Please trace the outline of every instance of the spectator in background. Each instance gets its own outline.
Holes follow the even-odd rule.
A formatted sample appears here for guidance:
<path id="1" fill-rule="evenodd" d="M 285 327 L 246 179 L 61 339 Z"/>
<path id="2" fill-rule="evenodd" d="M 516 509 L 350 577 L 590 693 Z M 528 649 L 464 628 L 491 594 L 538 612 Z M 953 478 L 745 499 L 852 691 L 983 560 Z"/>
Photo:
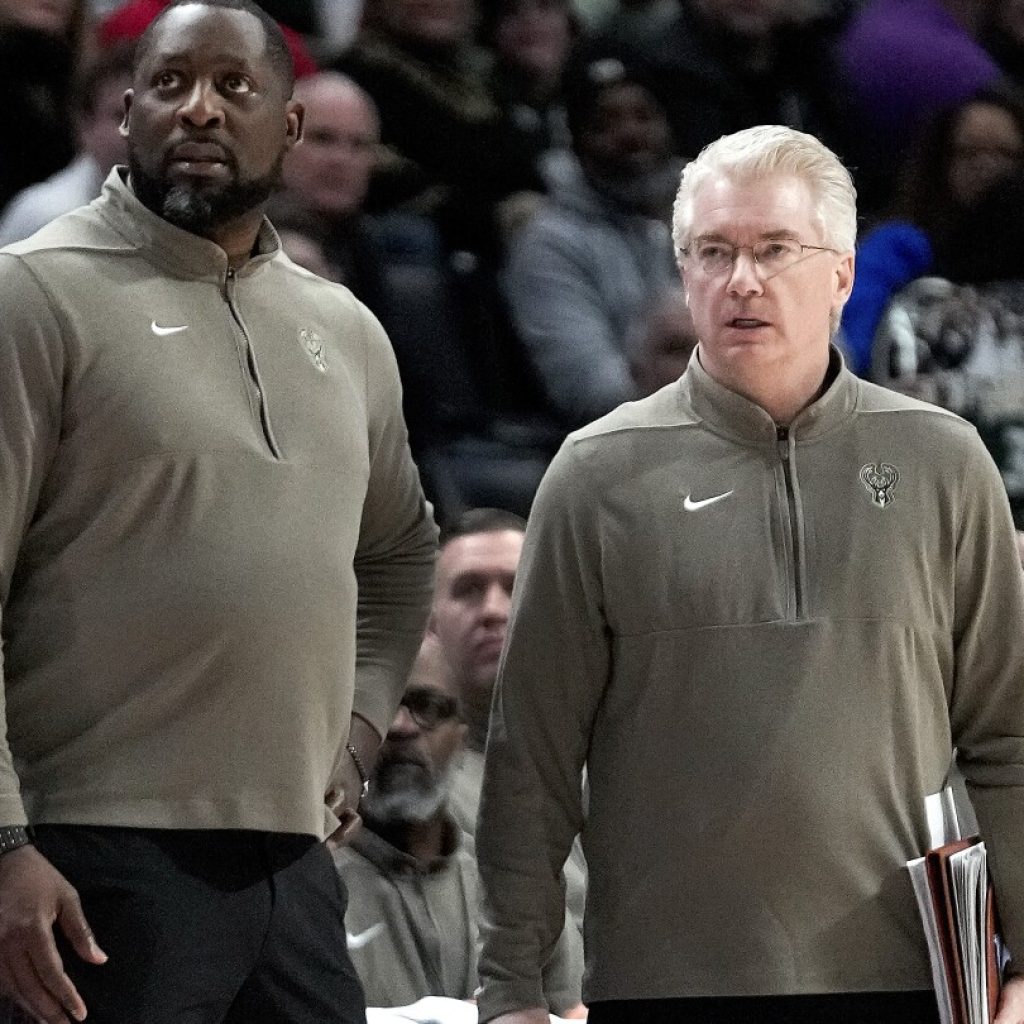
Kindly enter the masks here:
<path id="1" fill-rule="evenodd" d="M 84 0 L 0 0 L 0 111 L 0 136 L 4 141 L 0 151 L 0 209 L 4 208 L 13 196 L 27 186 L 44 180 L 67 164 L 75 154 L 72 87 L 80 56 L 85 8 Z"/>
<path id="2" fill-rule="evenodd" d="M 44 181 L 28 187 L 14 197 L 4 210 L 0 223 L 0 246 L 23 239 L 56 217 L 89 202 L 99 195 L 103 183 L 113 166 L 126 160 L 126 146 L 119 129 L 124 116 L 123 95 L 131 83 L 130 53 L 123 47 L 102 51 L 95 56 L 77 89 L 76 133 L 78 141 L 78 155 L 70 164 Z"/>
<path id="3" fill-rule="evenodd" d="M 640 68 L 668 113 L 678 154 L 690 158 L 722 134 L 761 123 L 780 123 L 826 136 L 836 130 L 835 93 L 824 42 L 832 36 L 837 18 L 818 13 L 810 17 L 804 5 L 788 0 L 679 0 L 670 23 L 640 42 L 619 36 L 617 19 L 582 45 L 585 59 L 616 55 Z"/>
<path id="4" fill-rule="evenodd" d="M 498 246 L 496 204 L 521 191 L 542 189 L 537 163 L 538 149 L 531 136 L 521 130 L 503 112 L 484 77 L 472 38 L 473 9 L 471 0 L 378 0 L 368 25 L 351 49 L 334 66 L 353 77 L 373 98 L 379 111 L 382 138 L 393 158 L 380 172 L 374 209 L 401 206 L 431 218 L 441 231 L 443 252 L 461 251 L 494 256 Z"/>
<path id="5" fill-rule="evenodd" d="M 272 212 L 286 251 L 305 267 L 347 285 L 379 317 L 388 332 L 402 372 L 404 404 L 412 444 L 420 462 L 426 488 L 440 516 L 455 515 L 461 506 L 483 500 L 527 511 L 535 488 L 555 446 L 554 430 L 518 419 L 515 367 L 503 362 L 496 345 L 488 351 L 488 332 L 482 320 L 469 321 L 459 303 L 461 278 L 446 262 L 423 257 L 394 243 L 411 219 L 399 213 L 372 215 L 366 212 L 367 195 L 380 154 L 378 121 L 374 103 L 359 85 L 338 72 L 325 72 L 297 82 L 294 97 L 305 106 L 304 141 L 287 155 L 284 167 L 285 190 L 273 201 Z"/>
<path id="6" fill-rule="evenodd" d="M 363 89 L 347 77 L 334 72 L 323 72 L 297 81 L 293 97 L 304 106 L 305 116 L 303 142 L 288 154 L 283 170 L 284 191 L 275 200 L 276 211 L 292 209 L 307 216 L 311 229 L 315 226 L 332 279 L 347 285 L 381 320 L 386 320 L 384 276 L 384 252 L 372 221 L 365 215 L 364 206 L 378 154 L 380 138 L 376 108 Z"/>
<path id="7" fill-rule="evenodd" d="M 884 210 L 893 198 L 892 189 L 907 140 L 913 139 L 938 113 L 997 83 L 1001 71 L 977 39 L 993 0 L 867 0 L 854 14 L 836 44 L 839 89 L 847 95 L 851 120 L 847 158 L 859 167 L 857 178 L 862 216 Z"/>
<path id="8" fill-rule="evenodd" d="M 493 51 L 494 61 L 491 71 L 491 89 L 501 107 L 521 131 L 533 137 L 533 144 L 540 153 L 540 170 L 546 182 L 556 181 L 571 145 L 563 97 L 563 74 L 578 25 L 570 0 L 484 0 L 481 6 L 480 40 Z"/>
<path id="9" fill-rule="evenodd" d="M 513 240 L 504 281 L 518 334 L 538 373 L 551 407 L 568 429 L 584 424 L 635 395 L 626 348 L 629 332 L 661 291 L 676 281 L 671 242 L 665 216 L 678 179 L 679 164 L 672 154 L 671 134 L 665 112 L 642 80 L 613 57 L 589 64 L 568 89 L 569 116 L 578 166 L 541 206 L 537 214 Z"/>
<path id="10" fill-rule="evenodd" d="M 686 304 L 685 292 L 681 288 L 673 287 L 662 294 L 639 322 L 630 337 L 628 348 L 630 368 L 638 397 L 645 397 L 678 380 L 685 370 L 697 343 L 692 317 Z"/>
<path id="11" fill-rule="evenodd" d="M 364 826 L 347 846 L 334 850 L 335 862 L 350 895 L 346 916 L 349 953 L 365 988 L 368 1006 L 406 1005 L 428 995 L 462 999 L 474 998 L 477 986 L 479 884 L 471 841 L 448 811 L 450 779 L 466 731 L 437 638 L 427 634 L 399 708 L 379 752 L 367 794 L 359 804 Z M 551 1012 L 562 1014 L 579 1010 L 583 952 L 578 931 L 569 927 L 562 936 L 543 972 L 545 995 Z"/>
<path id="12" fill-rule="evenodd" d="M 950 409 L 974 423 L 1000 470 L 1018 529 L 1024 529 L 1024 175 L 1019 173 L 990 187 L 968 212 L 961 215 L 948 234 L 948 254 L 942 265 L 942 276 L 920 277 L 897 294 L 886 311 L 875 339 L 872 376 L 877 382 Z"/>
<path id="13" fill-rule="evenodd" d="M 508 627 L 512 591 L 522 547 L 526 522 L 520 517 L 498 509 L 477 508 L 469 510 L 447 526 L 442 535 L 433 605 L 428 631 L 438 638 L 467 727 L 465 747 L 453 768 L 451 788 L 451 812 L 461 828 L 472 835 L 476 831 L 490 708 L 499 660 Z M 567 907 L 577 929 L 581 928 L 586 885 L 586 864 L 578 843 L 565 865 Z"/>
<path id="14" fill-rule="evenodd" d="M 443 521 L 476 504 L 500 505 L 526 514 L 538 482 L 560 438 L 547 418 L 533 374 L 513 336 L 496 276 L 502 257 L 501 208 L 518 207 L 524 191 L 541 189 L 535 141 L 516 126 L 491 93 L 472 38 L 471 0 L 380 0 L 355 46 L 335 64 L 371 94 L 377 105 L 385 154 L 375 173 L 367 206 L 379 219 L 388 268 L 389 298 L 394 299 L 397 322 L 388 321 L 403 377 L 410 432 L 426 487 Z"/>
<path id="15" fill-rule="evenodd" d="M 475 830 L 492 693 L 508 623 L 512 591 L 526 527 L 524 518 L 498 509 L 477 508 L 466 512 L 444 529 L 437 567 L 435 592 L 428 631 L 437 636 L 451 672 L 452 681 L 467 727 L 466 750 L 455 773 L 456 778 L 453 811 L 461 827 L 471 835 Z"/>
<path id="16" fill-rule="evenodd" d="M 856 284 L 842 317 L 843 341 L 853 370 L 860 374 L 868 374 L 874 335 L 887 303 L 900 289 L 915 278 L 931 271 L 943 276 L 959 251 L 951 236 L 987 188 L 1024 167 L 1024 98 L 1006 89 L 984 89 L 936 116 L 922 131 L 904 163 L 892 219 L 869 232 L 858 245 Z"/>

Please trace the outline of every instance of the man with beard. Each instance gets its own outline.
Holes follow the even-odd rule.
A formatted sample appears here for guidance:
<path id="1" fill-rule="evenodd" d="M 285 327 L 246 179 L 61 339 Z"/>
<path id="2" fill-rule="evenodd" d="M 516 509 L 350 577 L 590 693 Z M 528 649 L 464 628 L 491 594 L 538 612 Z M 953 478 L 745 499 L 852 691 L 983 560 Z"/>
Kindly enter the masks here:
<path id="1" fill-rule="evenodd" d="M 617 59 L 607 59 L 587 64 L 567 91 L 567 112 L 578 164 L 513 242 L 506 274 L 506 287 L 517 331 L 537 371 L 552 408 L 567 428 L 578 427 L 636 395 L 629 368 L 627 340 L 635 324 L 674 280 L 672 245 L 666 220 L 680 169 L 672 154 L 671 135 L 665 113 L 651 92 Z"/>
<path id="2" fill-rule="evenodd" d="M 0 748 L 0 990 L 40 1020 L 163 1023 L 363 1021 L 363 996 L 344 950 L 344 897 L 322 838 L 354 815 L 363 778 L 394 712 L 428 612 L 436 534 L 406 444 L 397 374 L 385 335 L 349 292 L 298 269 L 284 257 L 263 211 L 286 153 L 301 138 L 302 108 L 290 99 L 293 68 L 279 30 L 250 0 L 178 0 L 153 23 L 138 44 L 124 127 L 131 169 L 114 168 L 99 199 L 0 253 L 0 556 L 6 741 Z"/>
<path id="3" fill-rule="evenodd" d="M 334 850 L 335 861 L 350 897 L 347 918 L 349 951 L 371 1006 L 407 1005 L 429 995 L 472 999 L 477 987 L 479 883 L 470 839 L 447 810 L 452 773 L 467 732 L 438 637 L 426 635 L 401 704 L 384 741 L 367 792 L 359 806 L 365 824 L 348 845 Z M 579 1013 L 582 949 L 576 929 L 565 929 L 542 975 L 545 999 L 553 1012 L 572 1015 Z"/>

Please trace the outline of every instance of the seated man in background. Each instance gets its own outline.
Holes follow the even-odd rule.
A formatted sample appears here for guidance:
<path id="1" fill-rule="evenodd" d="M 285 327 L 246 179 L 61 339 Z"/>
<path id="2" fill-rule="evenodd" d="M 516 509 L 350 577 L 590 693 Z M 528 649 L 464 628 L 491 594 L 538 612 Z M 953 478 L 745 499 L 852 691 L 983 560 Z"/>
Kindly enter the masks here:
<path id="1" fill-rule="evenodd" d="M 527 523 L 515 514 L 497 509 L 471 509 L 445 527 L 441 540 L 434 599 L 428 631 L 438 638 L 466 724 L 465 745 L 452 768 L 450 810 L 462 830 L 474 836 L 480 799 L 491 699 L 508 626 L 512 592 Z M 577 929 L 581 930 L 586 888 L 586 862 L 578 842 L 565 865 L 566 902 Z"/>
<path id="2" fill-rule="evenodd" d="M 344 284 L 377 315 L 389 334 L 402 377 L 404 410 L 414 453 L 439 519 L 453 515 L 467 505 L 494 504 L 526 511 L 540 478 L 561 437 L 556 428 L 537 421 L 530 408 L 530 390 L 522 369 L 511 364 L 502 341 L 486 325 L 489 321 L 469 299 L 479 275 L 459 273 L 429 252 L 439 241 L 429 220 L 396 212 L 368 212 L 380 182 L 382 148 L 378 110 L 373 98 L 350 78 L 337 72 L 326 72 L 299 80 L 294 94 L 305 110 L 304 143 L 288 153 L 283 169 L 284 191 L 276 197 L 271 210 L 275 226 L 290 229 L 281 239 L 286 252 L 309 270 Z M 508 345 L 509 356 L 522 360 L 517 346 Z M 409 243 L 418 236 L 425 249 Z"/>
<path id="3" fill-rule="evenodd" d="M 478 882 L 471 840 L 461 830 L 447 808 L 452 767 L 466 733 L 437 638 L 427 634 L 398 711 L 380 751 L 368 790 L 360 805 L 364 826 L 349 845 L 334 850 L 335 863 L 351 893 L 346 917 L 349 952 L 366 992 L 368 1006 L 402 1006 L 429 995 L 471 1000 L 477 987 Z M 576 928 L 566 928 L 544 972 L 545 993 L 552 1013 L 571 1013 L 579 1007 L 583 949 Z"/>
<path id="4" fill-rule="evenodd" d="M 651 92 L 619 60 L 608 59 L 590 63 L 567 93 L 569 121 L 577 163 L 512 242 L 504 283 L 517 331 L 531 359 L 552 410 L 567 428 L 576 428 L 636 396 L 625 349 L 629 331 L 659 293 L 675 281 L 667 216 L 679 171 L 666 114 Z"/>
<path id="5" fill-rule="evenodd" d="M 294 95 L 305 111 L 303 144 L 288 154 L 283 169 L 284 190 L 275 200 L 275 225 L 281 218 L 277 214 L 284 212 L 286 218 L 302 214 L 315 224 L 330 269 L 329 276 L 350 288 L 382 320 L 387 320 L 384 297 L 384 255 L 372 220 L 365 215 L 364 206 L 377 156 L 380 139 L 378 118 L 373 100 L 350 79 L 337 73 L 322 72 L 297 81 Z"/>
<path id="6" fill-rule="evenodd" d="M 125 162 L 127 155 L 126 143 L 119 129 L 124 116 L 123 95 L 131 84 L 130 54 L 127 47 L 119 47 L 100 53 L 84 75 L 79 89 L 76 127 L 78 154 L 72 162 L 48 178 L 24 189 L 15 195 L 3 210 L 0 220 L 0 246 L 24 239 L 57 217 L 89 202 L 99 196 L 104 181 L 115 164 Z"/>
<path id="7" fill-rule="evenodd" d="M 453 779 L 452 812 L 461 828 L 472 835 L 475 830 L 492 693 L 508 622 L 512 591 L 527 523 L 516 514 L 497 509 L 472 509 L 445 527 L 438 559 L 436 587 L 428 631 L 437 637 L 450 671 L 453 688 L 459 699 L 466 728 L 465 746 Z"/>

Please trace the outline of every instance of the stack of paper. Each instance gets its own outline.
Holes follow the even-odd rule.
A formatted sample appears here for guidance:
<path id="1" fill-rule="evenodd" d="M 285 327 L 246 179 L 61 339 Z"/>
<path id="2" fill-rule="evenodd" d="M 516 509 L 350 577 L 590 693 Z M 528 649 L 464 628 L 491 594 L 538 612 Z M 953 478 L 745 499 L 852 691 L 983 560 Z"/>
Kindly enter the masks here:
<path id="1" fill-rule="evenodd" d="M 998 1001 L 1002 952 L 996 932 L 993 895 L 988 876 L 985 845 L 979 838 L 960 839 L 951 798 L 947 791 L 928 800 L 941 801 L 928 807 L 934 849 L 907 864 L 923 924 L 942 1024 L 991 1024 Z"/>

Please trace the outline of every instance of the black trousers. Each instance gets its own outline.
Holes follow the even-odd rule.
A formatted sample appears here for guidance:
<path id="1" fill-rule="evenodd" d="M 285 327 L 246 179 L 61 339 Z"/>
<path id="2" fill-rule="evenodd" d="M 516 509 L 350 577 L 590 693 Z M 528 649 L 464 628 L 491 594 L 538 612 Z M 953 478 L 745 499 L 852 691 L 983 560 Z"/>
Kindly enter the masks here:
<path id="1" fill-rule="evenodd" d="M 58 945 L 67 971 L 86 1004 L 91 1024 L 366 1024 L 363 992 L 347 952 L 344 915 L 348 899 L 327 847 L 311 837 L 259 832 L 105 828 L 43 825 L 34 829 L 36 845 L 78 890 L 87 919 L 109 961 L 101 966 L 86 965 L 58 934 Z"/>
<path id="2" fill-rule="evenodd" d="M 700 998 L 595 1002 L 590 1007 L 589 1024 L 938 1024 L 939 1016 L 934 993 L 928 992 L 861 993 L 739 998 Z"/>

